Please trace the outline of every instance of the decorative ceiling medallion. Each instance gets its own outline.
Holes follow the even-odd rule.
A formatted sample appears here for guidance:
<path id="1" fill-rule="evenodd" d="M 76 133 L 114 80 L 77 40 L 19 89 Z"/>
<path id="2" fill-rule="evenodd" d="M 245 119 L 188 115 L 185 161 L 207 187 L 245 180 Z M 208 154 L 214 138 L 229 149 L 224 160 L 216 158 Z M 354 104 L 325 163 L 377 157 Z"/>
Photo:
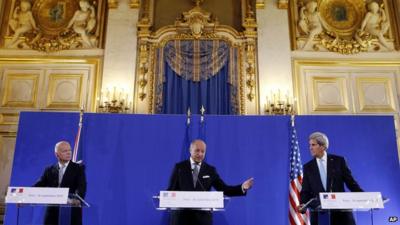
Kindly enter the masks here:
<path id="1" fill-rule="evenodd" d="M 75 11 L 79 10 L 79 1 L 63 0 L 64 1 L 54 0 L 40 0 L 35 2 L 32 9 L 33 15 L 36 19 L 37 25 L 44 35 L 57 35 L 65 30 L 65 28 L 74 15 Z"/>
<path id="2" fill-rule="evenodd" d="M 364 0 L 321 0 L 319 7 L 322 20 L 323 19 L 328 30 L 335 30 L 336 33 L 341 36 L 351 36 L 356 28 L 359 27 L 365 14 L 365 5 Z"/>
<path id="3" fill-rule="evenodd" d="M 5 47 L 17 49 L 31 49 L 40 51 L 49 52 L 71 49 L 87 48 L 96 48 L 98 45 L 98 34 L 97 30 L 99 27 L 97 19 L 97 9 L 98 7 L 97 0 L 38 0 L 34 1 L 26 0 L 21 0 L 12 10 L 13 17 L 9 20 L 10 32 L 5 38 Z"/>

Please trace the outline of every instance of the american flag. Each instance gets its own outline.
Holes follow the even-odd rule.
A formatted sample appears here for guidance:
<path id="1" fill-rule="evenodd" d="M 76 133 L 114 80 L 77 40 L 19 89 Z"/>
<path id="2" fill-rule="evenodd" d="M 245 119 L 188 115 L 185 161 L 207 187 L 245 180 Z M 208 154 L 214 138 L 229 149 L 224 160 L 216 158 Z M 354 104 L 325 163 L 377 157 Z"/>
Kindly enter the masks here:
<path id="1" fill-rule="evenodd" d="M 303 170 L 300 153 L 296 130 L 294 124 L 294 115 L 291 120 L 290 135 L 290 141 L 291 145 L 290 154 L 290 173 L 289 196 L 289 217 L 290 225 L 306 225 L 310 224 L 309 219 L 308 213 L 304 214 L 297 212 L 296 208 L 299 204 L 300 200 L 300 193 L 302 185 L 303 174 Z"/>
<path id="2" fill-rule="evenodd" d="M 84 112 L 82 108 L 80 112 L 80 117 L 78 127 L 78 131 L 75 140 L 72 159 L 73 162 L 77 162 L 78 155 L 79 149 L 79 145 L 80 141 L 81 133 L 83 122 L 83 114 Z M 82 160 L 79 160 L 78 163 L 82 163 Z"/>

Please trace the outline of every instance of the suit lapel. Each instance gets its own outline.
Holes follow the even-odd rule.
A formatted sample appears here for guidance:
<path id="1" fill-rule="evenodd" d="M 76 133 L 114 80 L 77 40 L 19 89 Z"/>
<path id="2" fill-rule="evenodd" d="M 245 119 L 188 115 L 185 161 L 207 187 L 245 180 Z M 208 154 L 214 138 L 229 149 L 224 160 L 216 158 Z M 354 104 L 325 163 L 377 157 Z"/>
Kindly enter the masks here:
<path id="1" fill-rule="evenodd" d="M 193 178 L 192 173 L 192 169 L 190 160 L 187 160 L 184 166 L 185 167 L 184 170 L 184 176 L 187 178 L 183 180 L 191 181 L 190 182 L 190 187 L 192 187 L 194 191 Z"/>
<path id="2" fill-rule="evenodd" d="M 327 157 L 327 190 L 325 191 L 332 191 L 331 184 L 332 186 L 331 182 L 334 175 L 333 172 L 334 160 L 331 156 L 331 155 L 328 154 Z"/>
<path id="3" fill-rule="evenodd" d="M 67 180 L 73 169 L 72 166 L 73 168 L 72 162 L 69 162 L 68 166 L 66 168 L 63 176 L 62 179 L 60 186 L 61 187 L 65 186 L 65 184 Z"/>
<path id="4" fill-rule="evenodd" d="M 199 173 L 199 179 L 201 179 L 205 174 L 206 176 L 207 171 L 207 167 L 208 168 L 206 163 L 204 161 L 201 165 Z"/>
<path id="5" fill-rule="evenodd" d="M 51 169 L 51 173 L 52 179 L 54 179 L 56 182 L 58 186 L 58 180 L 59 174 L 58 176 L 59 172 L 59 167 L 58 163 L 57 163 L 53 165 Z"/>
<path id="6" fill-rule="evenodd" d="M 202 185 L 206 185 L 203 182 L 203 178 L 201 178 L 205 175 L 207 175 L 208 167 L 208 165 L 203 161 L 200 168 L 198 176 L 198 182 L 196 188 L 196 190 L 201 191 L 206 191 L 203 189 L 207 188 Z M 201 184 L 198 183 L 201 182 Z"/>
<path id="7" fill-rule="evenodd" d="M 316 158 L 314 158 L 312 163 L 312 167 L 311 167 L 313 171 L 312 170 L 312 174 L 316 175 L 315 176 L 315 179 L 318 180 L 317 185 L 318 183 L 317 187 L 318 185 L 318 191 L 320 192 L 324 192 L 325 190 L 322 183 L 321 178 L 319 171 L 319 170 Z"/>

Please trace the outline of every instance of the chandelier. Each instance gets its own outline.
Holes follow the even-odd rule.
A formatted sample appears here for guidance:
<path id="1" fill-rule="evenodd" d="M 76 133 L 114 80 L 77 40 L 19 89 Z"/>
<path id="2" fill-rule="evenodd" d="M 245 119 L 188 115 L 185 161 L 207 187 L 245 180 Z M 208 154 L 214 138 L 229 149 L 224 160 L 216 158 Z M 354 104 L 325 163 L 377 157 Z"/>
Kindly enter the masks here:
<path id="1" fill-rule="evenodd" d="M 106 113 L 130 113 L 132 109 L 132 102 L 128 102 L 129 97 L 128 93 L 123 90 L 125 89 L 114 87 L 111 91 L 107 88 L 106 90 L 101 92 L 100 98 L 98 100 L 98 107 L 97 112 Z"/>

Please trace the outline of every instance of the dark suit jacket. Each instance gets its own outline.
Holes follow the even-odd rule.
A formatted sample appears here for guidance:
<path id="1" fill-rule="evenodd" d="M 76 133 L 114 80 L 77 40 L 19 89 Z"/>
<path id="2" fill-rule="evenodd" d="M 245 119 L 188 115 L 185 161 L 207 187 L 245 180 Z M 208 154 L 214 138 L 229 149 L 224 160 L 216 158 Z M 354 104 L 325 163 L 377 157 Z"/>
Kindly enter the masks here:
<path id="1" fill-rule="evenodd" d="M 199 173 L 197 183 L 195 188 L 193 184 L 192 171 L 191 167 L 190 160 L 186 160 L 176 164 L 174 168 L 171 176 L 168 191 L 210 191 L 213 186 L 217 191 L 223 191 L 224 195 L 231 196 L 241 196 L 247 194 L 242 191 L 241 185 L 231 186 L 226 184 L 220 177 L 214 167 L 204 162 L 202 162 Z M 180 210 L 172 212 L 171 217 L 171 225 L 212 225 L 212 216 L 211 212 L 207 211 L 191 210 Z"/>
<path id="2" fill-rule="evenodd" d="M 304 174 L 301 193 L 300 194 L 301 199 L 300 203 L 303 204 L 313 198 L 318 197 L 320 192 L 345 192 L 345 184 L 350 191 L 355 192 L 361 192 L 363 191 L 353 177 L 349 168 L 344 158 L 336 155 L 328 154 L 327 157 L 327 190 L 324 189 L 322 184 L 316 159 L 315 158 L 304 165 Z M 331 213 L 331 225 L 353 225 L 355 224 L 353 216 L 351 212 L 339 212 L 335 211 Z M 317 225 L 318 217 L 318 213 L 311 213 L 311 225 Z M 319 206 L 319 201 L 315 201 L 315 203 L 310 206 L 315 207 Z"/>
<path id="3" fill-rule="evenodd" d="M 86 191 L 86 181 L 85 170 L 84 165 L 78 164 L 70 161 L 64 173 L 61 183 L 60 187 L 64 187 L 69 188 L 69 194 L 77 194 L 84 199 Z M 54 164 L 54 165 L 47 167 L 42 175 L 39 180 L 35 183 L 34 187 L 58 187 L 58 175 L 59 167 L 58 163 Z M 44 222 L 45 225 L 54 225 L 58 224 L 59 211 L 59 207 L 48 207 L 46 211 Z M 81 208 L 75 207 L 71 209 L 71 225 L 82 225 L 82 212 Z"/>

